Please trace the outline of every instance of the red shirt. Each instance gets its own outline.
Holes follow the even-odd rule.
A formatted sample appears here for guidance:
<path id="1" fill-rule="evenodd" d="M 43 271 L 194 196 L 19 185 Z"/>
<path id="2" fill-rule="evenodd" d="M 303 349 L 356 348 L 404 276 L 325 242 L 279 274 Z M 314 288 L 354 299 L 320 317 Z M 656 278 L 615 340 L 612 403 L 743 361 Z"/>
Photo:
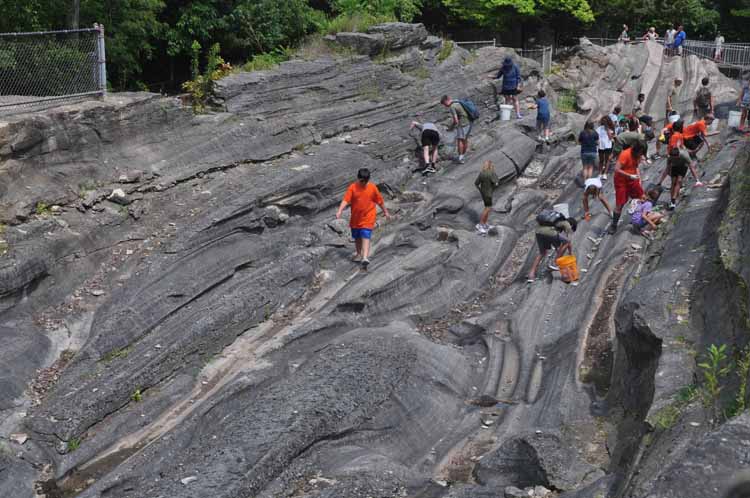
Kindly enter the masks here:
<path id="1" fill-rule="evenodd" d="M 384 202 L 382 197 L 376 185 L 370 182 L 365 185 L 358 181 L 349 186 L 344 196 L 343 200 L 351 205 L 350 227 L 355 228 L 374 229 L 376 218 L 376 205 L 383 206 Z"/>
<path id="2" fill-rule="evenodd" d="M 621 152 L 619 156 L 618 160 L 624 173 L 631 175 L 635 175 L 638 174 L 638 166 L 640 162 L 640 158 L 634 157 L 632 147 Z"/>
<path id="3" fill-rule="evenodd" d="M 704 135 L 707 134 L 707 126 L 704 119 L 702 119 L 685 127 L 683 133 L 685 139 L 690 139 L 702 134 Z"/>

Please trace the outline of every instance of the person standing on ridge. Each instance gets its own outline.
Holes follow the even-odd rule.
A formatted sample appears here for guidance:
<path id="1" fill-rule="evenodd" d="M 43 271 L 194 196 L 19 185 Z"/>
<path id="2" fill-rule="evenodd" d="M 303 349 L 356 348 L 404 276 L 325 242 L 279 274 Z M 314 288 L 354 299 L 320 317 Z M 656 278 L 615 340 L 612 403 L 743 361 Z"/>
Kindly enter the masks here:
<path id="1" fill-rule="evenodd" d="M 547 98 L 544 90 L 539 90 L 536 101 L 537 107 L 537 116 L 536 123 L 538 134 L 539 132 L 538 139 L 547 142 L 549 142 L 550 130 L 549 126 L 551 117 L 549 100 Z"/>
<path id="2" fill-rule="evenodd" d="M 357 181 L 351 184 L 347 190 L 336 214 L 336 218 L 340 219 L 342 214 L 346 207 L 351 206 L 350 226 L 352 238 L 355 242 L 356 252 L 351 259 L 356 262 L 361 262 L 362 269 L 366 271 L 369 264 L 369 255 L 372 232 L 375 226 L 377 213 L 376 206 L 380 206 L 387 220 L 392 218 L 376 185 L 370 182 L 370 171 L 366 168 L 360 168 L 357 174 Z"/>
<path id="3" fill-rule="evenodd" d="M 708 86 L 710 81 L 708 77 L 704 77 L 701 82 L 701 87 L 697 90 L 695 99 L 693 100 L 694 114 L 697 119 L 703 119 L 706 115 L 714 113 L 714 108 L 715 100 Z"/>
<path id="4" fill-rule="evenodd" d="M 683 25 L 680 24 L 678 27 L 677 32 L 675 36 L 674 46 L 677 52 L 677 55 L 682 56 L 683 54 L 683 47 L 685 43 L 686 37 L 686 33 L 685 33 Z"/>
<path id="5" fill-rule="evenodd" d="M 581 149 L 582 173 L 583 179 L 585 180 L 593 176 L 593 171 L 598 158 L 599 134 L 595 131 L 593 122 L 587 121 L 584 126 L 584 128 L 579 135 L 578 139 Z"/>
<path id="6" fill-rule="evenodd" d="M 613 150 L 613 142 L 615 127 L 609 116 L 605 115 L 600 119 L 600 125 L 596 130 L 599 137 L 598 147 L 599 165 L 601 180 L 606 181 Z"/>
<path id="7" fill-rule="evenodd" d="M 722 36 L 720 31 L 718 31 L 716 36 L 715 41 L 714 62 L 721 62 L 723 53 L 723 45 L 725 41 L 724 37 Z"/>
<path id="8" fill-rule="evenodd" d="M 665 114 L 668 121 L 671 112 L 676 110 L 675 108 L 678 103 L 678 99 L 680 88 L 682 84 L 682 79 L 676 78 L 667 94 L 666 107 L 666 112 Z"/>
<path id="9" fill-rule="evenodd" d="M 478 233 L 484 235 L 489 231 L 488 219 L 493 205 L 493 194 L 495 189 L 500 185 L 500 181 L 495 171 L 494 164 L 487 159 L 484 163 L 480 172 L 474 183 L 477 188 L 480 192 L 484 205 L 484 209 L 480 217 L 479 223 L 475 226 Z"/>
<path id="10" fill-rule="evenodd" d="M 438 148 L 440 141 L 440 134 L 435 124 L 430 122 L 420 123 L 416 121 L 411 122 L 410 129 L 418 128 L 421 132 L 420 142 L 422 147 L 424 164 L 425 164 L 424 173 L 434 173 L 437 171 L 436 166 L 438 155 Z"/>
<path id="11" fill-rule="evenodd" d="M 626 44 L 630 42 L 630 39 L 628 31 L 628 26 L 624 24 L 623 26 L 623 30 L 619 38 L 619 42 Z"/>
<path id="12" fill-rule="evenodd" d="M 668 170 L 671 177 L 670 198 L 669 210 L 675 210 L 677 200 L 684 179 L 689 169 L 696 180 L 696 186 L 703 186 L 699 179 L 698 174 L 690 157 L 685 151 L 675 146 L 669 154 L 668 160 Z"/>
<path id="13" fill-rule="evenodd" d="M 640 178 L 641 178 L 639 165 L 645 152 L 641 143 L 638 140 L 634 145 L 622 152 L 619 156 L 615 169 L 614 178 L 614 182 L 616 198 L 616 204 L 611 224 L 608 230 L 609 234 L 615 234 L 622 210 L 627 203 L 629 199 L 643 199 L 644 193 Z"/>
<path id="14" fill-rule="evenodd" d="M 464 107 L 460 102 L 452 100 L 448 95 L 444 95 L 441 99 L 441 104 L 449 109 L 452 121 L 450 129 L 455 129 L 456 133 L 456 145 L 458 156 L 458 163 L 463 164 L 465 159 L 464 157 L 469 148 L 469 137 L 472 130 L 472 123 L 467 112 Z"/>
<path id="15" fill-rule="evenodd" d="M 676 33 L 675 27 L 671 25 L 666 32 L 665 37 L 665 52 L 667 56 L 672 56 L 674 48 L 674 41 Z"/>
<path id="16" fill-rule="evenodd" d="M 739 125 L 738 130 L 743 132 L 745 128 L 745 123 L 748 117 L 748 113 L 750 112 L 750 76 L 749 76 L 742 80 L 742 88 L 739 95 L 738 99 L 737 104 L 741 109 L 741 116 Z"/>
<path id="17" fill-rule="evenodd" d="M 522 118 L 520 110 L 520 102 L 518 96 L 522 80 L 520 69 L 513 61 L 511 57 L 506 56 L 498 73 L 496 79 L 503 79 L 502 83 L 501 94 L 504 96 L 506 104 L 514 106 L 518 120 Z"/>

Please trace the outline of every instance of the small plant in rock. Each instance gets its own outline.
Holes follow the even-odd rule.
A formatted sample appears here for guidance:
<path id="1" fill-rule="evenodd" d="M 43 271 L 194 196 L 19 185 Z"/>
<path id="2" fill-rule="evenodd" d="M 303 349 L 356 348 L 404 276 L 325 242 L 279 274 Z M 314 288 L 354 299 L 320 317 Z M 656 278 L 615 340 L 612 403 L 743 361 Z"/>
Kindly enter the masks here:
<path id="1" fill-rule="evenodd" d="M 50 206 L 45 203 L 41 201 L 38 201 L 35 207 L 35 213 L 40 216 L 44 216 L 48 214 L 50 211 Z"/>
<path id="2" fill-rule="evenodd" d="M 220 55 L 220 46 L 218 43 L 211 46 L 208 52 L 206 67 L 203 74 L 199 74 L 199 60 L 201 45 L 195 40 L 192 45 L 192 61 L 191 65 L 193 74 L 193 79 L 183 83 L 183 89 L 190 94 L 194 112 L 199 113 L 204 111 L 208 100 L 213 90 L 214 82 L 224 77 L 232 71 L 231 65 L 226 63 Z"/>
<path id="3" fill-rule="evenodd" d="M 438 54 L 437 59 L 440 64 L 449 57 L 452 53 L 454 46 L 454 42 L 450 40 L 444 40 L 441 48 Z"/>
<path id="4" fill-rule="evenodd" d="M 67 450 L 70 452 L 74 451 L 80 447 L 81 442 L 79 438 L 73 438 L 70 439 L 67 443 Z"/>
<path id="5" fill-rule="evenodd" d="M 710 411 L 714 424 L 718 424 L 721 413 L 721 402 L 720 398 L 722 389 L 721 380 L 731 372 L 731 366 L 727 363 L 726 344 L 719 346 L 712 344 L 707 349 L 704 361 L 698 364 L 703 376 L 703 396 L 704 406 Z"/>
<path id="6" fill-rule="evenodd" d="M 143 397 L 140 388 L 134 391 L 131 395 L 131 399 L 132 401 L 137 403 L 142 401 Z"/>
<path id="7" fill-rule="evenodd" d="M 739 415 L 745 411 L 747 407 L 746 404 L 748 377 L 750 374 L 750 345 L 748 345 L 740 351 L 736 360 L 736 372 L 739 383 L 733 404 L 726 414 L 727 418 L 730 418 Z"/>

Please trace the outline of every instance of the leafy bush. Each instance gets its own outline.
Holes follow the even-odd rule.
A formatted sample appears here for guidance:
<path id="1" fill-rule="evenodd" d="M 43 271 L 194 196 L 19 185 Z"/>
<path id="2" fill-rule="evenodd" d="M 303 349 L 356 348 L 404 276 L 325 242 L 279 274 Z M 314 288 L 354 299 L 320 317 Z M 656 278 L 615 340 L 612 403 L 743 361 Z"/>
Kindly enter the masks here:
<path id="1" fill-rule="evenodd" d="M 439 53 L 437 57 L 438 62 L 440 63 L 447 59 L 452 53 L 454 46 L 454 42 L 450 40 L 444 40 Z"/>
<path id="2" fill-rule="evenodd" d="M 242 69 L 249 72 L 272 69 L 282 62 L 289 60 L 293 55 L 294 51 L 290 48 L 286 47 L 287 48 L 277 49 L 269 53 L 259 54 L 253 56 L 248 62 L 243 65 Z"/>
<path id="3" fill-rule="evenodd" d="M 206 67 L 204 73 L 195 75 L 193 80 L 183 83 L 183 89 L 191 95 L 193 109 L 197 113 L 204 111 L 207 102 L 213 90 L 214 82 L 224 77 L 232 71 L 231 65 L 227 64 L 219 54 L 221 49 L 218 43 L 212 46 L 208 51 Z M 199 63 L 198 58 L 199 46 L 197 42 L 193 44 L 194 58 L 192 65 L 195 74 L 198 72 Z"/>

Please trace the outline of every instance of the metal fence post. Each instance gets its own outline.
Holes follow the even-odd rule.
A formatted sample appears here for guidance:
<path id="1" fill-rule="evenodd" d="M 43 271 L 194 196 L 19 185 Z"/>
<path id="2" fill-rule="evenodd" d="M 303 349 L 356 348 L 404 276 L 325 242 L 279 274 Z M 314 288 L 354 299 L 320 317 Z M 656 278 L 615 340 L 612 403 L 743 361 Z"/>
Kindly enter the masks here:
<path id="1" fill-rule="evenodd" d="M 99 89 L 102 97 L 105 97 L 107 93 L 107 83 L 106 60 L 106 56 L 104 32 L 104 25 L 102 24 L 95 23 L 94 27 L 97 31 L 97 41 L 98 73 L 98 79 Z"/>

